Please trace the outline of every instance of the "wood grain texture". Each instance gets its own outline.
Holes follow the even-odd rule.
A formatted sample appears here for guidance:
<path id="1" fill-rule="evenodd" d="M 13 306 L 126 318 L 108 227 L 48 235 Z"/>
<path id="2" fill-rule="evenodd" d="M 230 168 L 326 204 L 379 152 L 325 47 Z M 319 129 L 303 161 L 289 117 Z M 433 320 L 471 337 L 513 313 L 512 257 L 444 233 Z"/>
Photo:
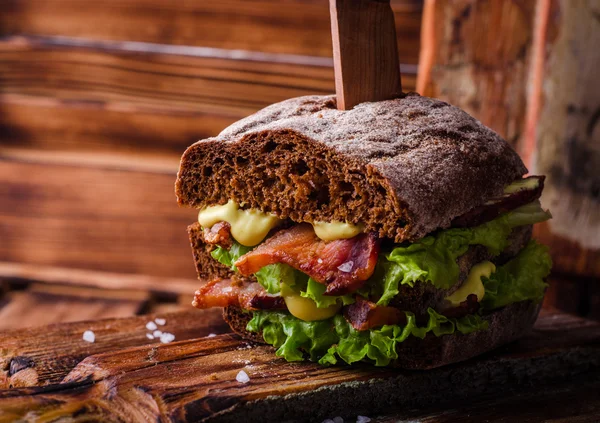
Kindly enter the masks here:
<path id="1" fill-rule="evenodd" d="M 532 150 L 533 166 L 536 171 L 547 174 L 548 187 L 544 191 L 542 200 L 552 211 L 554 217 L 548 224 L 551 231 L 555 236 L 578 243 L 581 248 L 595 251 L 595 261 L 598 267 L 600 260 L 600 140 L 600 85 L 597 80 L 600 62 L 600 3 L 581 0 L 548 2 L 547 15 L 548 24 L 539 28 L 540 47 L 539 58 L 540 65 L 538 90 L 532 90 L 530 104 L 539 105 L 539 110 L 532 110 L 527 144 Z M 593 275 L 600 278 L 600 271 Z"/>
<path id="2" fill-rule="evenodd" d="M 236 0 L 171 2 L 163 0 L 99 0 L 82 6 L 79 0 L 9 0 L 3 3 L 3 9 L 0 15 L 0 35 L 28 34 L 37 35 L 55 35 L 103 40 L 140 41 L 155 43 L 184 45 L 312 56 L 331 57 L 332 53 L 327 0 Z M 419 31 L 422 0 L 392 0 L 399 39 L 404 41 L 400 47 L 401 56 L 406 63 L 416 64 L 419 50 Z"/>
<path id="3" fill-rule="evenodd" d="M 388 0 L 358 0 L 354 1 L 338 0 L 330 0 L 330 7 L 337 104 L 339 110 L 348 110 L 363 102 L 373 102 L 396 98 L 402 94 L 397 41 L 393 13 Z"/>
<path id="4" fill-rule="evenodd" d="M 309 363 L 287 363 L 276 357 L 270 347 L 248 345 L 234 334 L 151 347 L 141 347 L 93 356 L 86 359 L 65 378 L 66 384 L 39 388 L 25 388 L 0 392 L 0 421 L 21 418 L 27 413 L 31 418 L 72 418 L 75 422 L 88 419 L 114 420 L 159 419 L 175 421 L 265 421 L 265 416 L 271 421 L 314 421 L 338 415 L 346 418 L 401 410 L 399 416 L 415 407 L 454 404 L 459 401 L 475 402 L 477 398 L 524 390 L 533 391 L 548 385 L 581 376 L 588 380 L 597 378 L 600 367 L 600 324 L 564 314 L 544 314 L 531 335 L 509 346 L 474 360 L 425 372 L 394 371 L 367 366 L 345 367 L 325 367 Z M 248 384 L 236 383 L 236 375 L 242 369 L 250 376 Z"/>
<path id="5" fill-rule="evenodd" d="M 35 284 L 22 291 L 13 291 L 8 296 L 9 301 L 4 307 L 0 308 L 0 330 L 15 329 L 20 329 L 28 327 L 46 325 L 50 322 L 59 323 L 83 320 L 93 320 L 105 318 L 118 318 L 127 317 L 138 313 L 148 302 L 150 298 L 147 292 L 128 290 L 103 290 L 81 287 Z"/>
<path id="6" fill-rule="evenodd" d="M 425 5 L 420 73 L 416 89 L 424 94 L 438 97 L 462 108 L 505 137 L 521 155 L 532 174 L 547 174 L 546 186 L 542 199 L 543 206 L 550 209 L 554 217 L 549 223 L 536 227 L 535 236 L 549 246 L 556 273 L 577 275 L 583 278 L 600 278 L 600 225 L 599 183 L 596 170 L 600 158 L 598 125 L 600 109 L 598 86 L 595 81 L 600 58 L 595 47 L 600 41 L 597 7 L 586 1 L 520 1 L 460 0 L 451 2 L 432 0 Z M 583 297 L 576 301 L 583 304 Z"/>
<path id="7" fill-rule="evenodd" d="M 127 273 L 134 273 L 171 278 L 188 278 L 192 284 L 196 278 L 185 228 L 197 218 L 194 210 L 177 208 L 173 190 L 176 168 L 169 172 L 129 171 L 110 167 L 33 163 L 0 159 L 0 260 L 50 266 Z"/>
<path id="8" fill-rule="evenodd" d="M 200 139 L 215 135 L 228 125 L 268 105 L 291 97 L 312 94 L 329 94 L 334 92 L 333 62 L 328 59 L 325 65 L 305 63 L 277 63 L 261 57 L 235 61 L 233 54 L 223 57 L 216 55 L 184 55 L 169 51 L 142 51 L 128 47 L 122 43 L 57 43 L 47 39 L 13 38 L 0 42 L 0 145 L 35 149 L 133 153 L 180 155 L 187 146 Z M 414 89 L 415 74 L 406 71 L 404 90 Z"/>
<path id="9" fill-rule="evenodd" d="M 187 297 L 186 303 L 190 303 L 192 294 L 198 287 L 199 281 L 187 278 L 159 277 L 141 274 L 131 274 L 68 268 L 11 262 L 0 262 L 0 284 L 6 282 L 23 285 L 33 282 L 95 288 L 107 290 L 121 290 L 125 288 L 132 288 L 149 292 L 156 295 L 174 298 L 180 295 Z"/>
<path id="10" fill-rule="evenodd" d="M 457 0 L 452 2 L 432 0 L 425 3 L 427 22 L 423 22 L 423 43 L 419 79 L 417 83 L 417 91 L 424 95 L 442 99 L 463 109 L 496 131 L 515 147 L 522 136 L 526 106 L 526 87 L 536 1 Z"/>
<path id="11" fill-rule="evenodd" d="M 12 386 L 40 386 L 59 382 L 80 362 L 87 356 L 129 347 L 148 345 L 152 348 L 160 344 L 158 339 L 147 339 L 146 323 L 157 317 L 164 318 L 167 323 L 159 329 L 173 334 L 178 341 L 206 336 L 212 333 L 223 333 L 229 331 L 229 327 L 223 322 L 220 310 L 195 310 L 190 307 L 188 311 L 175 313 L 163 313 L 117 319 L 108 319 L 61 324 L 17 330 L 0 331 L 0 390 Z M 96 339 L 94 344 L 82 341 L 82 333 L 88 329 L 95 333 Z M 2 415 L 0 405 L 0 421 Z"/>

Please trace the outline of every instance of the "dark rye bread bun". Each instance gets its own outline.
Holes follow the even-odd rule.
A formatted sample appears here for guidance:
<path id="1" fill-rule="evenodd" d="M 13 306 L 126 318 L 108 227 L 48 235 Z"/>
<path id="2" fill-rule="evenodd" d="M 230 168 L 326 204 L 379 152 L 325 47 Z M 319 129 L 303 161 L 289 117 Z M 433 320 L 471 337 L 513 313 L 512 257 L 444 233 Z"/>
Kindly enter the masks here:
<path id="1" fill-rule="evenodd" d="M 449 227 L 452 219 L 502 193 L 504 187 L 528 172 L 519 157 L 502 138 L 460 109 L 441 101 L 411 93 L 397 99 L 357 105 L 353 110 L 339 111 L 334 96 L 311 96 L 296 98 L 272 105 L 232 125 L 216 137 L 200 141 L 189 147 L 183 155 L 176 184 L 176 193 L 180 204 L 197 208 L 226 203 L 229 199 L 296 222 L 339 221 L 364 224 L 367 230 L 398 242 L 419 239 L 436 229 Z"/>
<path id="2" fill-rule="evenodd" d="M 466 279 L 472 266 L 484 260 L 490 260 L 497 265 L 503 264 L 517 254 L 527 243 L 531 239 L 532 225 L 514 228 L 509 238 L 509 245 L 500 256 L 492 257 L 484 246 L 473 246 L 462 256 L 458 258 L 457 262 L 459 266 L 459 280 L 453 287 L 447 290 L 437 289 L 431 283 L 416 282 L 413 288 L 405 284 L 399 287 L 399 294 L 391 300 L 390 305 L 404 311 L 410 311 L 416 314 L 418 318 L 427 317 L 427 310 L 430 306 L 438 311 L 443 304 L 444 299 L 458 289 Z M 200 280 L 212 280 L 218 278 L 231 278 L 235 273 L 228 267 L 214 260 L 210 254 L 215 247 L 205 243 L 202 231 L 198 223 L 194 223 L 188 227 L 189 236 L 198 275 Z M 256 280 L 253 276 L 247 279 Z"/>
<path id="3" fill-rule="evenodd" d="M 482 317 L 489 322 L 489 329 L 476 331 L 466 335 L 459 333 L 437 337 L 430 333 L 423 340 L 412 336 L 397 346 L 398 358 L 390 366 L 407 369 L 430 369 L 452 363 L 463 361 L 518 339 L 531 330 L 541 308 L 541 304 L 534 304 L 529 300 L 508 305 Z M 246 331 L 246 326 L 252 315 L 234 307 L 224 308 L 223 317 L 234 331 L 249 340 L 264 343 L 261 334 Z"/>

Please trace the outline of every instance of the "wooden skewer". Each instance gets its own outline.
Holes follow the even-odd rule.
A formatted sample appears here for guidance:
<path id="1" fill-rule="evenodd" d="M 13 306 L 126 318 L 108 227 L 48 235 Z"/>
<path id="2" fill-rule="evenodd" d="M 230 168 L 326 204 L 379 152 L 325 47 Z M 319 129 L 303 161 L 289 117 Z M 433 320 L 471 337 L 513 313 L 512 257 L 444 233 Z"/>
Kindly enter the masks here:
<path id="1" fill-rule="evenodd" d="M 362 102 L 386 100 L 400 96 L 402 92 L 394 17 L 389 0 L 330 0 L 331 21 L 333 45 L 334 66 L 338 109 L 347 110 Z"/>

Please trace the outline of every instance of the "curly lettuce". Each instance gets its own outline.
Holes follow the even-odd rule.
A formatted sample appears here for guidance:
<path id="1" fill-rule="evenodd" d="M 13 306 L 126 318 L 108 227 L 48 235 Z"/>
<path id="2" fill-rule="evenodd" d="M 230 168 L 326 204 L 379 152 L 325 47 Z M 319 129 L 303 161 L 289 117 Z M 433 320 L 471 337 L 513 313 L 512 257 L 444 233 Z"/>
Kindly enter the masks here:
<path id="1" fill-rule="evenodd" d="M 441 231 L 408 245 L 395 246 L 389 254 L 380 256 L 376 271 L 368 282 L 373 296 L 379 298 L 377 305 L 387 305 L 391 299 L 399 293 L 399 286 L 405 284 L 412 287 L 418 281 L 426 281 L 433 284 L 437 289 L 447 289 L 451 287 L 458 281 L 459 269 L 456 259 L 468 251 L 470 245 L 484 245 L 492 255 L 497 255 L 508 246 L 508 238 L 513 228 L 545 221 L 551 217 L 549 213 L 540 208 L 539 201 L 526 205 L 504 214 L 493 220 L 473 228 L 453 228 Z"/>
<path id="2" fill-rule="evenodd" d="M 300 320 L 285 312 L 267 311 L 256 311 L 245 329 L 251 332 L 262 332 L 265 342 L 277 348 L 276 355 L 282 357 L 288 361 L 302 361 L 305 356 L 324 365 L 335 364 L 340 360 L 349 364 L 360 361 L 372 362 L 377 366 L 386 366 L 398 358 L 396 346 L 411 336 L 423 339 L 429 332 L 438 337 L 456 332 L 467 334 L 478 330 L 487 329 L 489 323 L 478 315 L 470 315 L 460 318 L 449 318 L 428 308 L 429 319 L 425 326 L 418 326 L 413 313 L 405 312 L 408 322 L 404 325 L 387 325 L 380 328 L 366 331 L 356 331 L 341 314 L 326 320 L 309 322 Z"/>
<path id="3" fill-rule="evenodd" d="M 552 263 L 547 247 L 531 240 L 519 253 L 516 257 L 497 269 L 489 278 L 482 278 L 485 294 L 481 302 L 482 309 L 493 310 L 517 302 L 528 300 L 538 303 L 542 301 L 547 284 L 543 281 L 550 272 Z"/>

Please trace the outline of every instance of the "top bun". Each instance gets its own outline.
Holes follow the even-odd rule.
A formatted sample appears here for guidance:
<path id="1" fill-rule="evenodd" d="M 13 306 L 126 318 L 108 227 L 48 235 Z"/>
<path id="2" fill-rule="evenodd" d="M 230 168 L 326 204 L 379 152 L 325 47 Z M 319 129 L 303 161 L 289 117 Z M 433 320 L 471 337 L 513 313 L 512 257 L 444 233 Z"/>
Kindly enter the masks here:
<path id="1" fill-rule="evenodd" d="M 188 148 L 183 155 L 176 184 L 178 203 L 198 208 L 225 203 L 231 198 L 245 207 L 257 208 L 297 222 L 338 221 L 363 224 L 367 230 L 398 242 L 419 239 L 436 229 L 449 227 L 452 219 L 502 193 L 504 187 L 525 174 L 527 170 L 517 154 L 500 136 L 460 109 L 441 101 L 409 93 L 400 98 L 372 103 L 362 103 L 347 111 L 337 110 L 335 96 L 309 96 L 290 99 L 270 106 L 228 127 L 216 137 L 199 141 Z"/>

